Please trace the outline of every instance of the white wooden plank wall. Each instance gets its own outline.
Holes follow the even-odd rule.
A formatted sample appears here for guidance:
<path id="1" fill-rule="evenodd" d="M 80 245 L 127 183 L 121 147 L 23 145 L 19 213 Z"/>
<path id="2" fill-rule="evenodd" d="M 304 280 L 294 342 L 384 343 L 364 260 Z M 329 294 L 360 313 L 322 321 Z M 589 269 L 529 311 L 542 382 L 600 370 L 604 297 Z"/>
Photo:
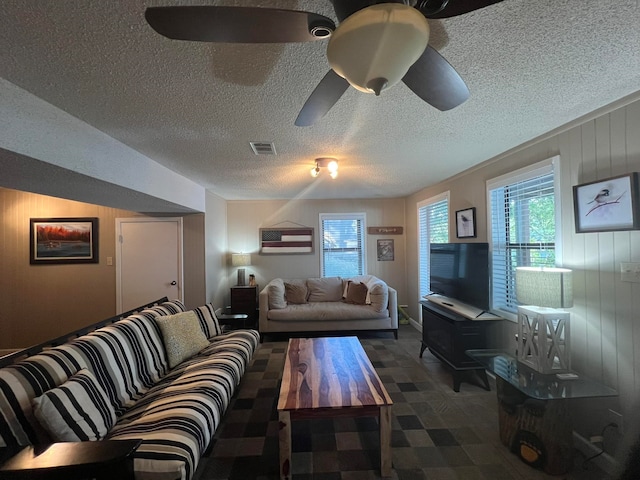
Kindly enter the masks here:
<path id="1" fill-rule="evenodd" d="M 640 262 L 640 231 L 576 234 L 574 227 L 572 186 L 578 184 L 640 170 L 640 102 L 636 102 L 572 129 L 557 136 L 562 168 L 563 254 L 563 265 L 574 269 L 574 306 L 571 310 L 571 327 L 572 359 L 574 368 L 619 390 L 621 407 L 628 414 L 633 413 L 640 389 L 640 284 L 621 282 L 620 262 Z"/>

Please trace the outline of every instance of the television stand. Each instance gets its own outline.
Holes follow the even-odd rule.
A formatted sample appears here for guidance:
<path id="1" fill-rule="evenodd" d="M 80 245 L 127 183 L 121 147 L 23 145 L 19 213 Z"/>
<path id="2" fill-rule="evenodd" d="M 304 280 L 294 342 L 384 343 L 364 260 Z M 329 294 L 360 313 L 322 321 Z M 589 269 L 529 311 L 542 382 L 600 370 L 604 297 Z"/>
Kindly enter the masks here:
<path id="1" fill-rule="evenodd" d="M 472 320 L 462 313 L 445 305 L 447 303 L 460 304 L 454 300 L 448 301 L 447 297 L 439 297 L 437 302 L 432 301 L 431 297 L 420 302 L 422 310 L 422 342 L 419 356 L 422 357 L 425 349 L 429 348 L 430 352 L 453 371 L 453 390 L 459 392 L 461 383 L 469 373 L 475 373 L 482 382 L 486 390 L 490 388 L 484 367 L 476 361 L 467 356 L 465 352 L 472 349 L 486 349 L 495 346 L 500 317 L 493 315 L 489 318 Z M 480 309 L 476 309 L 478 314 L 482 313 Z M 466 309 L 464 313 L 470 314 Z"/>

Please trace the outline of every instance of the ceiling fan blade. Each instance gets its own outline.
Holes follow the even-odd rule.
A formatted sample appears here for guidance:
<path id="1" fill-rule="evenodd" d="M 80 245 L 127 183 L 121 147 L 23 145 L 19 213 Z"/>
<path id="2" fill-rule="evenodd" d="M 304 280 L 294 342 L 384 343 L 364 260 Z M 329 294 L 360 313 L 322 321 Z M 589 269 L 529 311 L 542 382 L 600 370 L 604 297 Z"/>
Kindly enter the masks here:
<path id="1" fill-rule="evenodd" d="M 308 98 L 295 121 L 295 126 L 310 126 L 314 124 L 324 116 L 342 96 L 349 86 L 347 81 L 332 70 L 329 70 Z"/>
<path id="2" fill-rule="evenodd" d="M 416 7 L 427 18 L 432 19 L 447 18 L 468 13 L 475 10 L 487 7 L 487 6 L 504 1 L 502 0 L 449 0 L 443 8 L 435 13 L 429 13 L 437 9 L 438 4 L 442 4 L 444 0 L 419 0 Z"/>
<path id="3" fill-rule="evenodd" d="M 265 8 L 209 6 L 176 6 L 172 7 L 148 7 L 145 12 L 145 17 L 150 26 L 158 33 L 171 39 L 210 42 L 239 43 L 277 43 L 310 41 L 326 38 L 335 28 L 333 21 L 327 17 L 310 12 Z M 315 34 L 311 33 L 315 27 L 319 28 Z"/>
<path id="4" fill-rule="evenodd" d="M 452 66 L 432 47 L 427 46 L 424 53 L 410 68 L 403 78 L 403 82 L 417 95 L 429 104 L 442 111 L 449 110 L 461 104 L 469 98 L 469 91 L 464 81 Z"/>

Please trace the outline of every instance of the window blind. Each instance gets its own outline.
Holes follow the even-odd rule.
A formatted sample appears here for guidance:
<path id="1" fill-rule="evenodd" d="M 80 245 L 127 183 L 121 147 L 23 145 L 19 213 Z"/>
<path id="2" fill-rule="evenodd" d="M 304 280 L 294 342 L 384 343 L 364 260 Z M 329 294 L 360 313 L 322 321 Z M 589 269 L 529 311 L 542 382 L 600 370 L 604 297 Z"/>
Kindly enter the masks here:
<path id="1" fill-rule="evenodd" d="M 554 266 L 556 262 L 555 248 L 556 228 L 554 178 L 553 167 L 532 171 L 528 175 L 518 174 L 512 181 L 508 178 L 489 186 L 489 196 L 491 217 L 492 283 L 492 298 L 493 308 L 510 312 L 516 312 L 517 302 L 515 295 L 515 267 L 520 266 Z"/>
<path id="2" fill-rule="evenodd" d="M 365 249 L 365 240 L 364 236 L 365 228 L 365 214 L 320 214 L 320 220 L 322 241 L 321 272 L 322 277 L 335 276 L 348 277 L 366 274 Z"/>
<path id="3" fill-rule="evenodd" d="M 445 195 L 446 198 L 430 201 L 424 205 L 418 207 L 418 222 L 419 236 L 418 240 L 419 254 L 419 292 L 420 298 L 430 292 L 429 251 L 431 243 L 447 243 L 449 240 L 448 230 L 449 226 L 448 211 L 448 195 Z"/>

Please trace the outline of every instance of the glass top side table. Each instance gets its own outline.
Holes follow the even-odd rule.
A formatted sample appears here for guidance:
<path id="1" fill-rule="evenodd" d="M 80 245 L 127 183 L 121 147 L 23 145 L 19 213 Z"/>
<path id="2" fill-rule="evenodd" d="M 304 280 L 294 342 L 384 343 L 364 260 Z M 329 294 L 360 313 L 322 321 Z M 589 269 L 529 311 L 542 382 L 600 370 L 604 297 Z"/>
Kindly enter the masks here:
<path id="1" fill-rule="evenodd" d="M 618 395 L 617 391 L 580 374 L 573 372 L 576 377 L 563 379 L 562 374 L 542 374 L 517 361 L 514 356 L 499 350 L 467 350 L 466 354 L 482 365 L 485 369 L 494 374 L 529 397 L 541 400 L 614 396 Z"/>
<path id="2" fill-rule="evenodd" d="M 577 398 L 606 397 L 618 395 L 615 390 L 580 374 L 570 372 L 575 376 L 563 379 L 561 374 L 542 374 L 519 362 L 514 356 L 499 350 L 467 350 L 466 354 L 496 376 L 496 386 L 498 405 L 499 432 L 501 441 L 507 447 L 525 463 L 553 475 L 560 475 L 569 472 L 574 465 L 573 430 L 570 401 Z"/>

